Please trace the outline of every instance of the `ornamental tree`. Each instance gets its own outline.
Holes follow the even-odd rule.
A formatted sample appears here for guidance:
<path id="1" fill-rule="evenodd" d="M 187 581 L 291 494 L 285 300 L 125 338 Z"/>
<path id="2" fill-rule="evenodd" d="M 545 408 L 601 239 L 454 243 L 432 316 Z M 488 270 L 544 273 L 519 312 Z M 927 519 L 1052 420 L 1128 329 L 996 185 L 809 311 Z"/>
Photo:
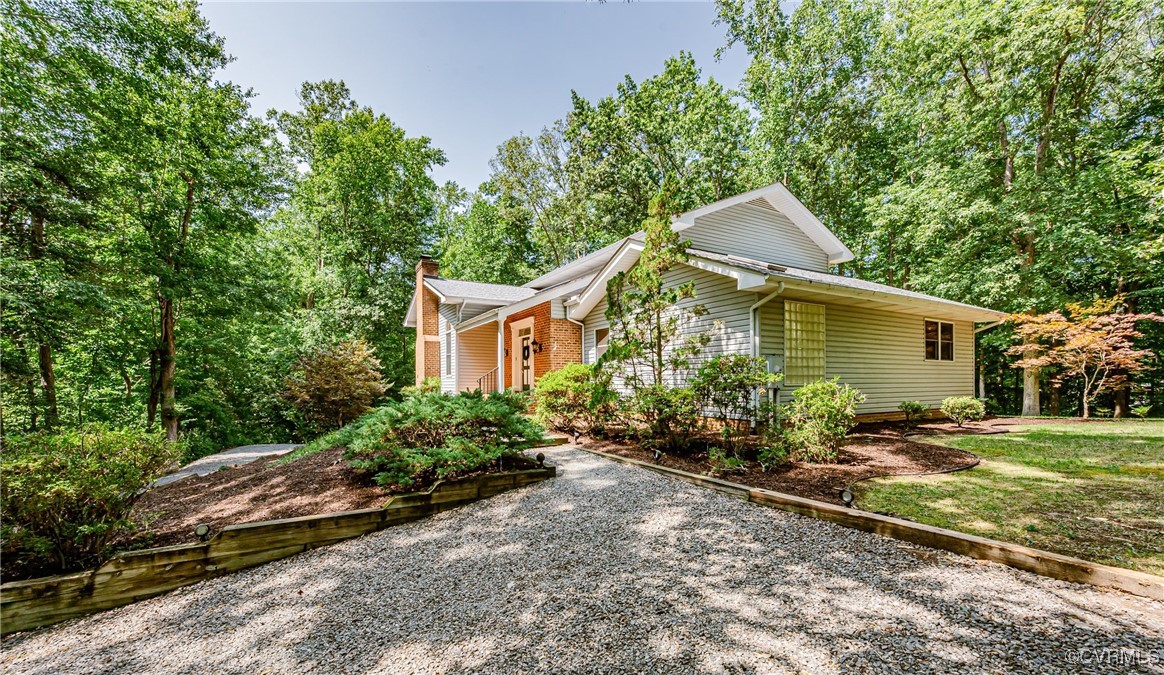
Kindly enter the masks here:
<path id="1" fill-rule="evenodd" d="M 1156 314 L 1116 313 L 1116 309 L 1123 304 L 1122 296 L 1097 300 L 1091 304 L 1071 303 L 1066 305 L 1065 312 L 1055 311 L 1040 315 L 1016 314 L 1009 319 L 1015 326 L 1015 337 L 1021 343 L 1010 348 L 1008 353 L 1024 357 L 1012 365 L 1017 368 L 1052 368 L 1056 370 L 1053 381 L 1057 384 L 1074 377 L 1080 378 L 1084 419 L 1090 416 L 1090 405 L 1102 392 L 1119 390 L 1128 386 L 1129 376 L 1147 369 L 1145 361 L 1155 355 L 1149 350 L 1136 348 L 1133 341 L 1142 336 L 1136 325 L 1143 321 L 1164 322 L 1164 317 Z"/>
<path id="2" fill-rule="evenodd" d="M 312 352 L 299 359 L 295 375 L 287 380 L 284 394 L 304 415 L 323 429 L 338 428 L 362 415 L 386 389 L 380 373 L 381 365 L 369 344 L 363 340 L 353 340 Z"/>

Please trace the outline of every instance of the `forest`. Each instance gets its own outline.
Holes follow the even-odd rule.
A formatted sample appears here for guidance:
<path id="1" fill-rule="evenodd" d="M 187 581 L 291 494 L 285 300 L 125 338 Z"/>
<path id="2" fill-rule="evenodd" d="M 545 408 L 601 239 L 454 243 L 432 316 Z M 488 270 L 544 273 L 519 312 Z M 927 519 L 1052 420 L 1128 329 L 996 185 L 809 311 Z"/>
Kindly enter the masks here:
<path id="1" fill-rule="evenodd" d="M 806 0 L 788 14 L 775 0 L 719 0 L 717 8 L 724 49 L 746 50 L 751 62 L 741 82 L 717 82 L 680 50 L 651 77 L 610 83 L 610 95 L 595 101 L 572 94 L 571 107 L 538 131 L 499 140 L 488 180 L 477 187 L 435 183 L 432 169 L 447 162 L 441 148 L 393 123 L 391 110 L 371 110 L 340 80 L 302 83 L 296 110 L 255 110 L 252 93 L 220 78 L 230 47 L 210 29 L 194 1 L 10 0 L 3 4 L 0 154 L 0 322 L 0 433 L 77 427 L 89 423 L 163 430 L 195 456 L 242 443 L 309 439 L 328 425 L 297 408 L 292 385 L 306 358 L 360 341 L 381 377 L 368 391 L 390 398 L 413 381 L 412 329 L 402 327 L 420 254 L 439 257 L 443 276 L 514 285 L 641 229 L 650 202 L 666 181 L 679 211 L 777 181 L 784 182 L 857 256 L 835 272 L 1011 312 L 1040 314 L 1098 303 L 1118 314 L 1159 313 L 1164 307 L 1164 63 L 1161 8 L 1151 0 L 1002 1 Z M 1023 377 L 1012 324 L 981 332 L 979 377 L 991 412 L 1014 414 L 1022 409 Z M 1164 407 L 1164 325 L 1147 322 L 1135 344 L 1154 353 L 1124 388 L 1098 398 L 1100 415 Z M 1048 367 L 1040 370 L 1045 413 L 1079 415 L 1083 402 L 1078 384 Z"/>

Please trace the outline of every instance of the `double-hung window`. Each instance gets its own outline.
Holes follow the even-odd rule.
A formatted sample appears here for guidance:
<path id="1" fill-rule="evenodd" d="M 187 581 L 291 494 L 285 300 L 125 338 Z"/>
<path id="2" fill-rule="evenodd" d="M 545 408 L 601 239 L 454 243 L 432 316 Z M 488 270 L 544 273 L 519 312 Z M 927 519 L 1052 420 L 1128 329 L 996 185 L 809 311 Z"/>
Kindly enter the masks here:
<path id="1" fill-rule="evenodd" d="M 930 320 L 925 320 L 925 360 L 954 361 L 954 325 L 950 322 Z"/>
<path id="2" fill-rule="evenodd" d="M 602 357 L 606 350 L 608 345 L 609 335 L 609 328 L 597 328 L 594 333 L 595 339 L 595 361 Z"/>
<path id="3" fill-rule="evenodd" d="M 445 335 L 445 346 L 444 373 L 451 375 L 453 371 L 453 332 L 450 328 Z"/>

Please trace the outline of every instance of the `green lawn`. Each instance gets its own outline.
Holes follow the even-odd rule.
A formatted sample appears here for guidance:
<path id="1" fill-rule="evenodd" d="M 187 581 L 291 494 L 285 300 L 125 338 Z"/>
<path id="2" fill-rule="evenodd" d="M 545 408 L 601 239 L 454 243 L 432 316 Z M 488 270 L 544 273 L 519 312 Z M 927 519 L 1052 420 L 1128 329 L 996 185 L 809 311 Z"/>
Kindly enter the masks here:
<path id="1" fill-rule="evenodd" d="M 1164 421 L 1124 421 L 1077 424 L 1026 425 L 1004 435 L 940 437 L 935 441 L 974 452 L 984 459 L 975 469 L 941 476 L 879 479 L 858 484 L 858 505 L 864 509 L 895 514 L 928 524 L 1156 574 L 1164 574 Z"/>

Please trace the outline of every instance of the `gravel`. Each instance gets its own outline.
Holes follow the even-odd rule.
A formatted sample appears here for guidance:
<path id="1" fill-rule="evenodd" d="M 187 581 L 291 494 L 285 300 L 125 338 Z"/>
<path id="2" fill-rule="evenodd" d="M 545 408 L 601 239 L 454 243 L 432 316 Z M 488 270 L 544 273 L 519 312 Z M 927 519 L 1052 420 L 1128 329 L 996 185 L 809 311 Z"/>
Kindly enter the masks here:
<path id="1" fill-rule="evenodd" d="M 6 673 L 181 672 L 732 672 L 1059 672 L 1078 669 L 1164 672 L 1164 603 L 1047 579 L 751 504 L 567 447 L 544 450 L 559 467 L 558 478 L 409 524 L 200 584 L 116 610 L 4 640 L 0 665 Z"/>

